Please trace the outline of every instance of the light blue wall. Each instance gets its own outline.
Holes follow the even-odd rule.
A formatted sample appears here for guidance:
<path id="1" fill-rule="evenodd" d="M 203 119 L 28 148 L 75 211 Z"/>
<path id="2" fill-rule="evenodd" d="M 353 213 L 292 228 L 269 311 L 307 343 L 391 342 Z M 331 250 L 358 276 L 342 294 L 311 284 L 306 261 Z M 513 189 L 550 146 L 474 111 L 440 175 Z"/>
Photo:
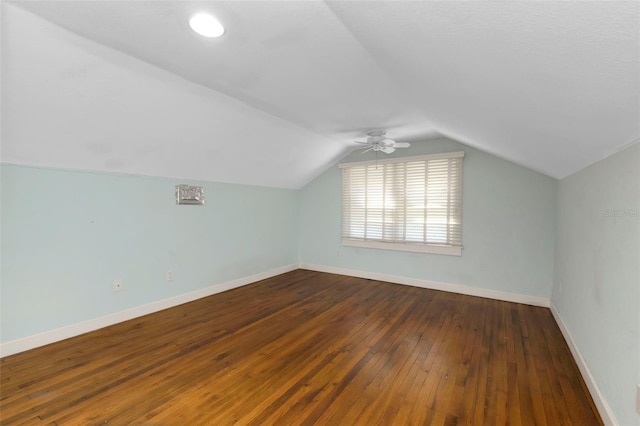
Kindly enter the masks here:
<path id="1" fill-rule="evenodd" d="M 297 263 L 296 191 L 237 185 L 85 172 L 79 172 L 1 165 L 2 234 L 1 285 L 1 338 L 4 342 L 50 330 L 283 266 Z M 204 185 L 207 198 L 207 206 L 176 206 L 174 194 L 175 185 L 181 183 Z M 112 281 L 117 278 L 124 280 L 124 291 L 117 293 L 112 292 Z M 175 281 L 170 284 L 166 281 L 165 270 L 174 269 Z"/>
<path id="2" fill-rule="evenodd" d="M 299 191 L 226 184 L 0 165 L 2 243 L 0 280 L 1 342 L 6 342 L 287 265 L 300 262 L 410 277 L 515 293 L 552 298 L 604 396 L 621 424 L 639 424 L 640 420 L 634 409 L 635 386 L 640 380 L 640 217 L 634 212 L 640 208 L 640 148 L 638 144 L 558 182 L 527 169 L 444 138 L 415 144 L 408 150 L 400 150 L 392 156 L 413 155 L 464 150 L 463 257 L 344 247 L 340 245 L 340 172 L 335 166 Z M 204 185 L 208 201 L 207 207 L 174 205 L 174 186 L 180 182 Z M 125 291 L 112 293 L 112 280 L 123 278 Z M 374 154 L 348 156 L 343 162 L 371 160 Z M 171 267 L 176 275 L 175 283 L 167 284 L 164 272 Z"/>
<path id="3" fill-rule="evenodd" d="M 635 410 L 636 385 L 640 382 L 640 145 L 637 144 L 560 181 L 558 193 L 555 274 L 552 299 L 604 396 L 621 425 L 640 425 L 640 417 Z"/>
<path id="4" fill-rule="evenodd" d="M 343 247 L 340 241 L 341 213 L 341 175 L 336 165 L 300 191 L 300 231 L 299 235 L 300 261 L 306 263 L 389 274 L 547 298 L 550 296 L 553 276 L 554 218 L 557 181 L 553 179 L 514 164 L 447 139 L 438 139 L 413 144 L 411 148 L 398 150 L 392 156 L 417 155 L 465 150 L 463 190 L 463 252 L 461 257 L 371 249 Z M 376 155 L 372 152 L 368 154 L 352 153 L 343 162 L 373 160 Z"/>

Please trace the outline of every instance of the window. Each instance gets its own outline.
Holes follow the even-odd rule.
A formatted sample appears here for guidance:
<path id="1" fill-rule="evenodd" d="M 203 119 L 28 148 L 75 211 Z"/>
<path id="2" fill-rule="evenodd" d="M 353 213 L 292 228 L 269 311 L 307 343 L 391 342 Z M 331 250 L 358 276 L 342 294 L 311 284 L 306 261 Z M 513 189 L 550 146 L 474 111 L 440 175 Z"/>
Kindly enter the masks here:
<path id="1" fill-rule="evenodd" d="M 346 163 L 339 166 L 342 171 L 342 245 L 456 255 L 461 256 L 462 206 L 462 160 L 465 152 L 439 154 L 355 163 Z"/>

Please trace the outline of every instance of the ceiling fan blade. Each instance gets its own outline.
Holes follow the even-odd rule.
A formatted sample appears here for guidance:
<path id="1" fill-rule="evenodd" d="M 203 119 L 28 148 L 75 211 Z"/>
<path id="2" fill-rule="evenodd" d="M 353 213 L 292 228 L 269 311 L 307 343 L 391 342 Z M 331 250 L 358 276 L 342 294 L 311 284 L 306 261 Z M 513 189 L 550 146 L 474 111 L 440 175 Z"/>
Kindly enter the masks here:
<path id="1" fill-rule="evenodd" d="M 370 151 L 380 151 L 389 154 L 393 153 L 397 148 L 406 148 L 410 147 L 410 143 L 398 143 L 391 139 L 385 137 L 386 132 L 383 130 L 373 130 L 367 133 L 368 136 L 366 142 L 360 141 L 356 141 L 354 142 L 361 145 L 365 145 L 369 146 L 369 148 L 361 152 L 363 154 Z"/>

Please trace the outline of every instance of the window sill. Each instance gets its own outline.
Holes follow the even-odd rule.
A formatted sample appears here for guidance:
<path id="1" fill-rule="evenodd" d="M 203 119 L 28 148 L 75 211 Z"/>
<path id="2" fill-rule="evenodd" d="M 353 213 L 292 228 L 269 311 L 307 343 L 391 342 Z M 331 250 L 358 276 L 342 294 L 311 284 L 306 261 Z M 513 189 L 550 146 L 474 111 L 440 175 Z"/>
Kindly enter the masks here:
<path id="1" fill-rule="evenodd" d="M 443 246 L 435 245 L 412 244 L 408 243 L 394 243 L 375 241 L 367 241 L 346 239 L 342 239 L 342 245 L 345 246 L 380 249 L 402 251 L 426 253 L 456 256 L 461 256 L 462 252 L 462 247 Z"/>

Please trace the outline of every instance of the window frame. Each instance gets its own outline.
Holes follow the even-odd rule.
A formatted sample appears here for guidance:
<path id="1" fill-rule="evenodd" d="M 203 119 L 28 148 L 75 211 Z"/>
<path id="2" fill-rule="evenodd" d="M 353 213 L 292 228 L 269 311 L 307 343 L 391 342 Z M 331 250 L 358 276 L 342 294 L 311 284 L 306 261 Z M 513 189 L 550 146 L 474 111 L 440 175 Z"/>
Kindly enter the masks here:
<path id="1" fill-rule="evenodd" d="M 359 162 L 344 163 L 337 165 L 341 171 L 341 241 L 343 246 L 415 252 L 457 256 L 462 256 L 462 220 L 463 182 L 463 163 L 464 151 L 452 152 L 414 156 Z M 413 242 L 409 241 L 386 241 L 375 239 L 369 239 L 349 238 L 344 236 L 345 211 L 344 196 L 345 198 L 344 174 L 343 169 L 376 165 L 376 166 L 395 163 L 409 163 L 414 162 L 447 159 L 454 159 L 459 157 L 461 161 L 459 175 L 460 184 L 459 201 L 460 241 L 460 245 Z M 404 190 L 405 196 L 408 190 L 405 186 Z"/>

